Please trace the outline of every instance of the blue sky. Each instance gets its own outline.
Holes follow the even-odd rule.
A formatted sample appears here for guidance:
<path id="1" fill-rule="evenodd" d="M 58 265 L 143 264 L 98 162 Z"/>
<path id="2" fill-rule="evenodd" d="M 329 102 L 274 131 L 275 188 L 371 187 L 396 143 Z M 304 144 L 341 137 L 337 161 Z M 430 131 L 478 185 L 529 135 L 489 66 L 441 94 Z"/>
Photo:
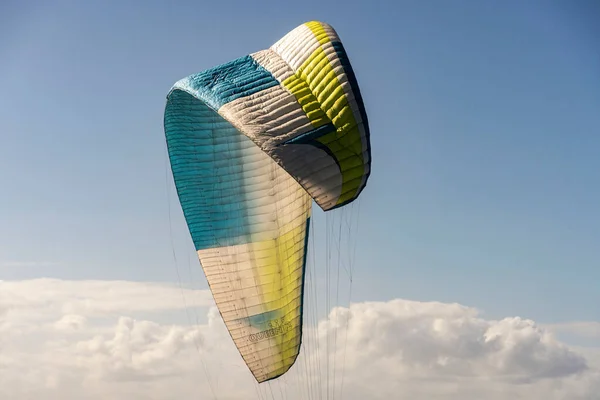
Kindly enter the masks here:
<path id="1" fill-rule="evenodd" d="M 177 278 L 173 260 L 173 245 L 185 258 L 194 256 L 168 170 L 162 122 L 166 94 L 176 79 L 267 47 L 297 25 L 314 18 L 333 24 L 344 42 L 362 87 L 372 131 L 373 173 L 361 199 L 360 244 L 357 250 L 353 300 L 384 300 L 398 297 L 419 300 L 455 301 L 482 309 L 490 317 L 517 315 L 547 323 L 577 320 L 600 320 L 600 109 L 600 29 L 596 23 L 600 8 L 595 1 L 485 1 L 303 2 L 301 6 L 283 1 L 157 2 L 7 1 L 0 5 L 0 129 L 3 138 L 0 152 L 0 279 L 25 279 L 43 276 L 67 279 L 119 279 L 174 282 Z"/>

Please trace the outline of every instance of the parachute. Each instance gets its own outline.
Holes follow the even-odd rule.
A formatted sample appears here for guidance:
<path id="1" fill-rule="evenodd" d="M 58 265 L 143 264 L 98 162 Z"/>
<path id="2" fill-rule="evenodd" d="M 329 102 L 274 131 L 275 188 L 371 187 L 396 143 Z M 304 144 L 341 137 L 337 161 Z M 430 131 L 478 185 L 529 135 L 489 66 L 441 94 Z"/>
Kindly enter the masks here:
<path id="1" fill-rule="evenodd" d="M 180 203 L 198 256 L 219 311 L 236 346 L 258 383 L 279 377 L 291 368 L 299 354 L 302 338 L 304 280 L 312 199 L 325 211 L 344 206 L 357 198 L 367 183 L 371 166 L 370 142 L 367 116 L 356 78 L 343 45 L 334 29 L 326 23 L 311 21 L 297 27 L 269 48 L 187 77 L 175 83 L 168 94 L 164 118 L 164 127 L 171 168 Z"/>

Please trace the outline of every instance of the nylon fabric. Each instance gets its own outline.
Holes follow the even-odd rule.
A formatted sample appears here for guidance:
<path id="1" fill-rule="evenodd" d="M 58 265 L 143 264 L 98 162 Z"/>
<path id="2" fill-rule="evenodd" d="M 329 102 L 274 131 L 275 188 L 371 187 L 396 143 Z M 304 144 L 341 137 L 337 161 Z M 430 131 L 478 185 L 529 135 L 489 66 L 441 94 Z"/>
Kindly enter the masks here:
<path id="1" fill-rule="evenodd" d="M 220 313 L 241 355 L 259 383 L 283 375 L 295 362 L 301 346 L 304 276 L 312 199 L 325 211 L 343 206 L 357 198 L 367 183 L 371 163 L 368 121 L 357 81 L 342 43 L 332 27 L 321 22 L 311 21 L 296 28 L 269 48 L 187 77 L 175 83 L 167 97 L 164 126 L 171 167 L 181 206 L 198 256 Z"/>

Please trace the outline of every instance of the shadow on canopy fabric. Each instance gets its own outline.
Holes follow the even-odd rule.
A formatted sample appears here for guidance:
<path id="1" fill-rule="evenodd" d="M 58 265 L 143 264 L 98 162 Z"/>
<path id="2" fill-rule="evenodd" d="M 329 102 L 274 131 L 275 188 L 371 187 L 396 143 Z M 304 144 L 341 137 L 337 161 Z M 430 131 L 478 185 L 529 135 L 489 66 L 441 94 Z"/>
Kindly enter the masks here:
<path id="1" fill-rule="evenodd" d="M 258 382 L 273 379 L 285 373 L 295 362 L 301 345 L 304 274 L 312 198 L 325 211 L 346 205 L 357 198 L 367 183 L 371 162 L 368 122 L 357 81 L 341 41 L 332 26 L 314 20 L 297 27 L 269 48 L 177 81 L 167 96 L 164 125 L 172 172 L 180 201 L 192 239 L 218 308 L 239 352 Z"/>

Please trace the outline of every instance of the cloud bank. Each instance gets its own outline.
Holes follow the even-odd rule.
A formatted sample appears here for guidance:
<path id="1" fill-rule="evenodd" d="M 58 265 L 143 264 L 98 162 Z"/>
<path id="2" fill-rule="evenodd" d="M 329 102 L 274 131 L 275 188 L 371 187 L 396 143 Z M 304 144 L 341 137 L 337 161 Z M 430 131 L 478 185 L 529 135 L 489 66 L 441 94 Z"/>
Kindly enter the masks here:
<path id="1" fill-rule="evenodd" d="M 333 309 L 318 325 L 305 329 L 303 351 L 293 369 L 281 379 L 268 384 L 257 385 L 247 370 L 231 341 L 207 291 L 192 290 L 154 283 L 94 281 L 41 280 L 0 282 L 0 398 L 13 400 L 36 399 L 157 399 L 190 398 L 239 400 L 256 399 L 320 399 L 325 397 L 352 400 L 377 399 L 491 399 L 596 400 L 600 391 L 600 349 L 578 349 L 560 342 L 550 331 L 532 321 L 515 317 L 486 321 L 475 309 L 456 304 L 394 300 L 387 302 L 366 302 Z M 202 323 L 197 322 L 194 313 L 202 313 Z M 182 316 L 174 321 L 172 315 Z"/>

